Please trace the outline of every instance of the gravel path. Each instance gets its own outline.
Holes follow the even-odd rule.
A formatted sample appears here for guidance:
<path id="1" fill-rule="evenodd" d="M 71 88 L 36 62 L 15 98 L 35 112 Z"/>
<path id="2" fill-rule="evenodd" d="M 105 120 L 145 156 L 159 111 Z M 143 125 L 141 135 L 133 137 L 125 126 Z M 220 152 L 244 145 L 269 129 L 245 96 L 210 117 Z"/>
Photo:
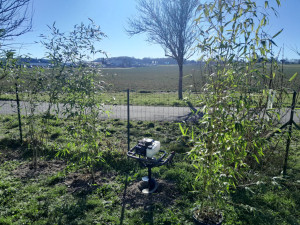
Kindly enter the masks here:
<path id="1" fill-rule="evenodd" d="M 189 107 L 174 107 L 152 106 L 130 106 L 130 119 L 133 120 L 163 121 L 180 121 L 186 119 L 191 111 Z M 104 106 L 104 111 L 111 111 L 110 115 L 109 117 L 114 119 L 117 118 L 124 120 L 128 119 L 127 118 L 127 106 L 121 105 L 115 105 L 117 106 L 109 105 Z M 0 101 L 0 114 L 12 114 L 17 112 L 16 101 Z M 286 123 L 289 119 L 290 113 L 290 109 L 286 108 L 281 111 L 281 123 Z M 20 102 L 21 110 L 21 115 L 26 115 L 29 111 L 29 106 L 28 102 Z M 48 107 L 48 103 L 38 103 L 36 110 L 36 112 L 41 113 L 46 111 Z M 294 121 L 299 124 L 300 121 L 300 111 L 298 108 L 294 116 Z M 103 112 L 100 117 L 103 119 L 108 118 L 108 116 Z M 62 103 L 59 108 L 63 108 Z"/>

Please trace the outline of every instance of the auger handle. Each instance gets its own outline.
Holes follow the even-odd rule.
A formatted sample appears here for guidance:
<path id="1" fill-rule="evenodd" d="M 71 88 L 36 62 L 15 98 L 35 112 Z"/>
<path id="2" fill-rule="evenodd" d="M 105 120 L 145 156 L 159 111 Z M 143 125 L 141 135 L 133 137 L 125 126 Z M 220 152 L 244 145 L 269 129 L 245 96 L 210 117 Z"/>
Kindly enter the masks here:
<path id="1" fill-rule="evenodd" d="M 175 156 L 175 152 L 173 152 L 175 151 L 171 152 L 167 159 L 163 161 L 160 162 L 159 166 L 163 165 L 167 163 L 172 162 L 173 157 Z"/>

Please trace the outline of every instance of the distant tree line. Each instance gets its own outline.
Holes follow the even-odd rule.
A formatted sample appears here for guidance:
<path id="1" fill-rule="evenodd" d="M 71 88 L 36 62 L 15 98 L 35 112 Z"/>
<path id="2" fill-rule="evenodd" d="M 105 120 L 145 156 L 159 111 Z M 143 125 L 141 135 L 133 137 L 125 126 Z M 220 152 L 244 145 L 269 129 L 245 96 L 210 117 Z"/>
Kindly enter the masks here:
<path id="1" fill-rule="evenodd" d="M 93 61 L 93 62 L 97 62 L 102 64 L 103 66 L 108 67 L 141 67 L 155 65 L 177 65 L 177 61 L 171 58 L 151 58 L 147 57 L 140 59 L 132 57 L 124 56 L 120 56 L 122 57 L 103 58 L 99 58 Z M 192 60 L 187 60 L 186 59 L 185 64 L 196 64 L 197 62 L 198 61 Z"/>
<path id="2" fill-rule="evenodd" d="M 146 57 L 141 59 L 132 57 L 125 56 L 121 56 L 119 57 L 103 58 L 99 58 L 91 62 L 86 62 L 88 66 L 88 64 L 98 63 L 102 65 L 104 67 L 143 67 L 159 65 L 177 65 L 177 61 L 171 58 L 154 58 Z M 17 64 L 19 64 L 31 66 L 49 66 L 51 63 L 51 61 L 47 59 L 39 58 L 18 58 L 17 60 Z M 281 60 L 273 58 L 273 63 L 275 60 L 277 63 L 290 64 L 300 64 L 300 59 L 281 59 Z M 200 61 L 196 60 L 186 60 L 184 64 L 197 64 L 201 63 Z M 6 59 L 1 57 L 0 62 L 2 62 Z M 268 62 L 271 63 L 272 59 L 269 59 Z M 261 62 L 260 58 L 257 62 Z M 69 66 L 72 64 L 66 64 Z"/>
<path id="3" fill-rule="evenodd" d="M 87 66 L 89 64 L 98 63 L 105 67 L 141 67 L 157 65 L 177 65 L 177 63 L 174 59 L 168 58 L 148 58 L 148 57 L 140 59 L 132 57 L 122 56 L 121 57 L 103 58 L 99 58 L 91 62 L 86 62 Z M 18 58 L 17 60 L 17 64 L 19 64 L 31 66 L 48 66 L 52 63 L 49 59 L 29 58 Z M 188 60 L 184 63 L 187 64 L 196 64 L 197 62 L 198 61 L 192 60 Z M 4 58 L 0 58 L 0 61 L 5 61 L 6 59 Z M 70 63 L 66 65 L 68 66 L 73 65 Z"/>

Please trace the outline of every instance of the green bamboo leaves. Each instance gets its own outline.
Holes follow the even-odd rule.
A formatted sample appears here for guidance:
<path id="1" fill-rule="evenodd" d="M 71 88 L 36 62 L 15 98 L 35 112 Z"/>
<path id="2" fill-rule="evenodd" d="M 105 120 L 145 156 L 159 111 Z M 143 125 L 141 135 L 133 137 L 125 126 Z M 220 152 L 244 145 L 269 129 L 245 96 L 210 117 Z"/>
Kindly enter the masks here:
<path id="1" fill-rule="evenodd" d="M 289 83 L 290 82 L 295 79 L 295 77 L 299 74 L 297 72 L 289 79 Z"/>
<path id="2" fill-rule="evenodd" d="M 224 197 L 235 187 L 239 180 L 255 163 L 259 163 L 264 154 L 263 149 L 265 142 L 263 135 L 266 128 L 270 126 L 270 122 L 259 116 L 259 112 L 265 110 L 263 103 L 264 95 L 257 96 L 250 88 L 256 88 L 261 92 L 259 82 L 262 75 L 268 84 L 275 78 L 275 71 L 261 75 L 261 71 L 258 66 L 258 62 L 263 59 L 267 61 L 272 47 L 276 43 L 272 40 L 281 34 L 282 30 L 271 37 L 267 35 L 264 30 L 269 21 L 268 16 L 264 8 L 269 8 L 269 1 L 264 1 L 262 7 L 257 1 L 245 0 L 235 0 L 231 1 L 215 0 L 199 6 L 199 16 L 197 22 L 202 30 L 198 45 L 204 56 L 209 74 L 207 78 L 207 82 L 202 91 L 200 103 L 206 107 L 205 114 L 196 127 L 202 132 L 194 137 L 195 146 L 189 153 L 198 172 L 197 178 L 203 180 L 203 188 L 213 207 L 220 207 L 224 202 Z M 188 129 L 180 126 L 181 134 L 187 137 Z"/>
<path id="3" fill-rule="evenodd" d="M 73 141 L 68 144 L 67 148 L 60 149 L 56 156 L 73 155 L 73 159 L 78 165 L 88 167 L 93 179 L 96 165 L 103 161 L 102 154 L 107 146 L 101 144 L 106 133 L 101 131 L 98 124 L 98 120 L 101 113 L 104 113 L 103 106 L 97 97 L 105 87 L 99 83 L 98 79 L 101 75 L 100 69 L 96 66 L 89 65 L 86 61 L 91 57 L 98 53 L 105 54 L 102 50 L 96 48 L 97 44 L 106 36 L 96 24 L 89 18 L 89 24 L 82 23 L 74 26 L 73 30 L 68 33 L 63 33 L 56 27 L 55 23 L 50 27 L 51 33 L 51 37 L 46 37 L 42 35 L 42 43 L 46 49 L 47 58 L 51 60 L 51 68 L 47 78 L 48 83 L 46 91 L 49 94 L 50 104 L 64 103 L 64 110 L 62 113 L 67 119 L 71 117 L 71 124 L 67 130 Z"/>

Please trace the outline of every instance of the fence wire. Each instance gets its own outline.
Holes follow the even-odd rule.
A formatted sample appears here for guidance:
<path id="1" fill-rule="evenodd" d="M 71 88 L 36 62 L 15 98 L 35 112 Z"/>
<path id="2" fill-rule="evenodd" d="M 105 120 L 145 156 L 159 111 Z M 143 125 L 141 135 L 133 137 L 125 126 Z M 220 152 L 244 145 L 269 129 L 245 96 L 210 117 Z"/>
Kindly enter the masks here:
<path id="1" fill-rule="evenodd" d="M 189 117 L 191 111 L 187 104 L 182 101 L 176 100 L 176 93 L 142 93 L 130 92 L 130 120 L 153 121 L 180 121 Z M 105 99 L 99 99 L 99 104 L 105 103 L 102 108 L 104 113 L 101 113 L 100 119 L 116 119 L 127 120 L 127 92 L 120 92 L 118 93 L 105 93 Z M 0 115 L 12 115 L 17 113 L 17 106 L 16 101 L 0 101 Z M 20 105 L 21 115 L 25 116 L 29 114 L 30 104 L 26 101 L 21 100 Z M 49 104 L 44 102 L 38 102 L 35 111 L 36 114 L 44 113 L 47 111 Z M 61 114 L 58 116 L 62 116 L 65 106 L 62 104 L 58 104 Z M 55 108 L 53 108 L 52 113 L 55 113 Z M 108 116 L 106 112 L 110 112 Z"/>
<path id="2" fill-rule="evenodd" d="M 130 120 L 137 121 L 174 121 L 178 122 L 187 120 L 194 116 L 191 109 L 186 102 L 177 100 L 177 92 L 142 92 L 130 91 L 129 97 L 130 101 Z M 127 92 L 123 91 L 124 92 L 111 92 L 103 94 L 98 98 L 101 105 L 104 101 L 103 110 L 99 119 L 114 119 L 127 120 Z M 10 115 L 12 119 L 11 123 L 12 123 L 11 127 L 17 126 L 18 120 L 16 101 L 0 101 L 0 114 L 3 119 L 5 115 Z M 30 111 L 30 106 L 29 102 L 20 100 L 20 111 L 22 116 L 28 116 Z M 287 107 L 280 110 L 281 120 L 279 121 L 283 124 L 289 120 L 291 109 Z M 48 103 L 42 102 L 38 102 L 35 111 L 36 114 L 41 114 L 46 112 L 48 108 Z M 197 103 L 197 95 L 195 94 L 184 93 L 184 97 L 187 97 L 194 107 L 194 109 L 198 110 Z M 296 107 L 294 117 L 294 121 L 299 124 L 300 122 L 300 109 Z M 4 122 L 1 122 L 0 131 L 1 136 L 6 133 L 9 128 L 10 127 L 4 127 Z M 63 113 L 64 104 L 58 104 L 61 114 L 57 116 L 63 117 L 62 111 Z M 300 101 L 299 96 L 297 99 L 297 104 L 299 107 Z M 51 113 L 55 114 L 56 112 L 54 107 Z"/>

